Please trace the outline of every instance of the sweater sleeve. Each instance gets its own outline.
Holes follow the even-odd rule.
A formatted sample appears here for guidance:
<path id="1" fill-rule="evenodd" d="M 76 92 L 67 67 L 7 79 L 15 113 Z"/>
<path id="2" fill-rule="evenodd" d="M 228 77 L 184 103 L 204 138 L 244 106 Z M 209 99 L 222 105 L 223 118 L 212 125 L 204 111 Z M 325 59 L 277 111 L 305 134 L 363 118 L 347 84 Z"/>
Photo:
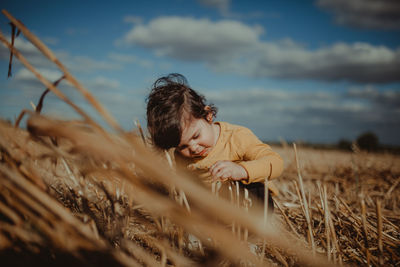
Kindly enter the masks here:
<path id="1" fill-rule="evenodd" d="M 243 128 L 238 131 L 236 136 L 237 138 L 238 150 L 241 154 L 243 159 L 239 164 L 244 167 L 248 174 L 248 180 L 241 181 L 245 184 L 257 182 L 264 182 L 265 177 L 268 177 L 269 180 L 276 178 L 281 175 L 283 168 L 283 161 L 281 157 L 277 153 L 272 150 L 270 146 L 260 141 L 248 128 Z"/>

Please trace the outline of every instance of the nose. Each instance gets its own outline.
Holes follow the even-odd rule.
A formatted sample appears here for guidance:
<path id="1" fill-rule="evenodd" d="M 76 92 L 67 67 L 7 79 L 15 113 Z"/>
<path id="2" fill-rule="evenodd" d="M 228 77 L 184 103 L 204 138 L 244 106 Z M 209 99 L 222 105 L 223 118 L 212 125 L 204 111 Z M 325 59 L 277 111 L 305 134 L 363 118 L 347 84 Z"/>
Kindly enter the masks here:
<path id="1" fill-rule="evenodd" d="M 188 145 L 189 149 L 190 149 L 191 153 L 196 153 L 198 146 L 197 142 L 196 142 L 192 140 Z"/>

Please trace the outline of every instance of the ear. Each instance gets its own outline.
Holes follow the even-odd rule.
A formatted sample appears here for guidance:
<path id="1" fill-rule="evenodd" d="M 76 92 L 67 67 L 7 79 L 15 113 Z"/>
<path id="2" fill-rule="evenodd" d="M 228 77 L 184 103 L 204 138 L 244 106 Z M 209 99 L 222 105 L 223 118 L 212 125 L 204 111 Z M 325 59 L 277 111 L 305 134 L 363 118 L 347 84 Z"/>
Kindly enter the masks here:
<path id="1" fill-rule="evenodd" d="M 207 112 L 206 119 L 209 123 L 211 123 L 213 122 L 213 114 L 212 114 L 210 106 L 207 106 L 203 109 Z"/>

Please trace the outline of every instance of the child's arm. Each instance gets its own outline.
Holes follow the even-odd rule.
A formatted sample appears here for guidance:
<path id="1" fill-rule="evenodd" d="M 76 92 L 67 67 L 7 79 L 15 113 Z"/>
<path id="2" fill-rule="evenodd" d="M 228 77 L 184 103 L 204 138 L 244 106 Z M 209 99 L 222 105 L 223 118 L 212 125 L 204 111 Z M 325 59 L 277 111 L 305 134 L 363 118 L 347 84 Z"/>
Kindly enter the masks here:
<path id="1" fill-rule="evenodd" d="M 283 170 L 283 160 L 277 153 L 272 150 L 270 146 L 261 142 L 249 129 L 243 127 L 238 129 L 233 136 L 236 152 L 242 159 L 240 162 L 220 161 L 211 166 L 210 171 L 214 179 L 221 180 L 229 179 L 236 180 L 242 180 L 242 182 L 246 184 L 256 182 L 263 182 L 265 178 L 272 179 L 280 176 Z"/>
<path id="2" fill-rule="evenodd" d="M 231 161 L 221 160 L 219 161 L 218 161 L 210 167 L 209 171 L 214 180 L 220 180 L 224 181 L 228 179 L 235 180 L 247 180 L 248 178 L 248 174 L 245 168 L 243 166 Z"/>
<path id="3" fill-rule="evenodd" d="M 253 132 L 246 128 L 243 128 L 236 136 L 241 139 L 238 143 L 238 149 L 243 155 L 243 161 L 238 163 L 245 168 L 248 174 L 248 179 L 244 181 L 244 183 L 263 182 L 266 176 L 269 180 L 276 178 L 280 176 L 283 170 L 283 161 L 279 154 L 273 151 L 270 146 L 260 141 L 253 133 Z"/>
<path id="4" fill-rule="evenodd" d="M 269 145 L 265 144 L 256 144 L 258 145 L 248 147 L 245 152 L 245 156 L 244 161 L 238 163 L 245 168 L 248 174 L 248 179 L 243 181 L 246 185 L 248 183 L 259 182 L 263 182 L 266 176 L 270 180 L 276 178 L 280 176 L 283 170 L 283 161 L 281 157 L 275 152 L 271 149 Z"/>

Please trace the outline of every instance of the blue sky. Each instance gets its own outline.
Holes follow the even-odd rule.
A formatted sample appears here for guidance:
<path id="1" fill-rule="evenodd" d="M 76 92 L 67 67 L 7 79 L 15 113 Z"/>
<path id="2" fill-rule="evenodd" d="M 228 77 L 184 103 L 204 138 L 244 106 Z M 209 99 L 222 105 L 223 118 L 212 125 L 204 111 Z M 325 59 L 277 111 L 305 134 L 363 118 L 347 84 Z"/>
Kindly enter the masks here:
<path id="1" fill-rule="evenodd" d="M 352 140 L 365 131 L 374 131 L 382 143 L 400 145 L 400 2 L 395 0 L 377 1 L 373 0 L 263 1 L 208 0 L 130 1 L 14 1 L 1 1 L 0 7 L 7 10 L 49 46 L 59 59 L 104 105 L 127 131 L 134 128 L 133 120 L 137 119 L 145 126 L 145 100 L 153 82 L 159 77 L 175 71 L 185 75 L 190 85 L 219 108 L 217 119 L 250 127 L 262 140 L 300 140 L 317 143 L 335 143 L 342 138 Z M 13 77 L 7 78 L 9 52 L 2 45 L 0 54 L 0 117 L 13 121 L 22 109 L 31 109 L 30 102 L 36 103 L 45 88 L 15 59 L 13 66 Z M 16 47 L 52 82 L 62 75 L 21 34 L 16 40 Z M 50 94 L 44 104 L 43 113 L 65 119 L 78 118 L 77 113 Z M 98 118 L 85 101 L 65 81 L 58 86 L 77 104 Z M 8 21 L 1 13 L 0 29 L 7 37 L 11 36 Z"/>

